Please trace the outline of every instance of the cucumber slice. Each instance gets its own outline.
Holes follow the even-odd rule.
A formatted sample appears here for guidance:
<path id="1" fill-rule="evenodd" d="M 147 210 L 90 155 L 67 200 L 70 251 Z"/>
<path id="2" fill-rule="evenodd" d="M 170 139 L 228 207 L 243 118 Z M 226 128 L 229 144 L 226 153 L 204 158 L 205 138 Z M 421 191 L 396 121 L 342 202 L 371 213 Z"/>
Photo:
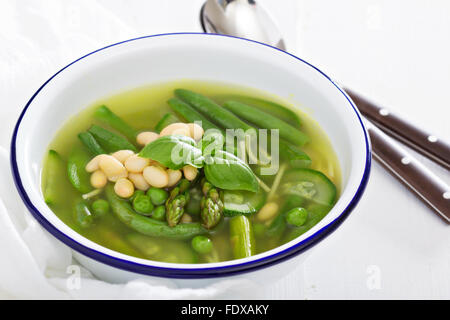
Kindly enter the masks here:
<path id="1" fill-rule="evenodd" d="M 173 123 L 183 122 L 180 119 L 171 113 L 166 113 L 157 124 L 155 127 L 155 130 L 158 134 L 163 129 L 169 125 Z"/>
<path id="2" fill-rule="evenodd" d="M 333 205 L 335 200 L 337 191 L 335 185 L 330 180 L 330 179 L 321 172 L 312 169 L 300 168 L 292 169 L 286 172 L 283 178 L 283 183 L 280 187 L 281 192 L 286 195 L 296 195 L 320 204 Z"/>
<path id="3" fill-rule="evenodd" d="M 260 189 L 260 191 L 256 192 L 243 191 L 233 190 L 224 190 L 224 216 L 230 217 L 240 215 L 250 215 L 256 213 L 264 204 L 266 200 L 266 193 Z"/>

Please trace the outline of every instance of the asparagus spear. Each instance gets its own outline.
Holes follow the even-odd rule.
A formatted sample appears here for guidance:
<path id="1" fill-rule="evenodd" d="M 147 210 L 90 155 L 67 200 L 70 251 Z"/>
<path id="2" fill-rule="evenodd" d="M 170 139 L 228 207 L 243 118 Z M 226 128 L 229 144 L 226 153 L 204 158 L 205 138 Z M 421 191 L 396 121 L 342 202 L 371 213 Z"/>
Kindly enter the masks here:
<path id="1" fill-rule="evenodd" d="M 210 229 L 214 227 L 219 223 L 222 216 L 224 207 L 223 202 L 223 195 L 210 183 L 203 178 L 202 185 L 202 191 L 204 195 L 201 201 L 201 216 L 204 228 Z"/>
<path id="2" fill-rule="evenodd" d="M 168 225 L 172 227 L 176 226 L 179 222 L 184 212 L 185 207 L 188 201 L 189 194 L 185 191 L 181 190 L 179 186 L 177 186 L 170 192 L 170 196 L 166 202 L 166 217 Z"/>

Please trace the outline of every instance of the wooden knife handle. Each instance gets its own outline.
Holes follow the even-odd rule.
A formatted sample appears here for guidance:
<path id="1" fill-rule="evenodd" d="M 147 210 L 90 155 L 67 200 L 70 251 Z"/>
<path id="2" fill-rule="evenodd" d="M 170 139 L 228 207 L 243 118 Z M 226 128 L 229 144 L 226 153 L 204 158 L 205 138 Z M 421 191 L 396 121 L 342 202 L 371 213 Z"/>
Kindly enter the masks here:
<path id="1" fill-rule="evenodd" d="M 368 127 L 368 131 L 371 139 L 373 156 L 377 160 L 397 178 L 413 191 L 418 197 L 428 205 L 448 223 L 450 224 L 450 187 L 436 175 L 417 160 L 412 157 L 391 138 L 385 134 L 373 125 Z"/>
<path id="2" fill-rule="evenodd" d="M 344 89 L 355 103 L 362 114 L 386 132 L 407 145 L 413 149 L 450 170 L 450 144 L 430 133 L 425 131 L 406 121 L 399 116 L 387 109 L 377 105 L 354 92 L 348 89 Z"/>

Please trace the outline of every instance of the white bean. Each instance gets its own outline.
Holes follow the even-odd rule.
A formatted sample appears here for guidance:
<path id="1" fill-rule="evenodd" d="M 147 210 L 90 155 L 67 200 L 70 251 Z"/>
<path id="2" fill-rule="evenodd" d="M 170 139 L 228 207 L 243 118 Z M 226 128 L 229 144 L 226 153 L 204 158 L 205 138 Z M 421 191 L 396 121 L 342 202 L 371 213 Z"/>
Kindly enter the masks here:
<path id="1" fill-rule="evenodd" d="M 261 208 L 257 215 L 258 220 L 261 221 L 266 221 L 274 217 L 275 215 L 278 211 L 278 204 L 274 202 L 268 202 Z"/>
<path id="2" fill-rule="evenodd" d="M 127 198 L 133 195 L 134 191 L 134 186 L 132 182 L 126 178 L 122 178 L 118 179 L 114 186 L 115 193 L 119 196 L 123 198 Z"/>
<path id="3" fill-rule="evenodd" d="M 194 140 L 199 141 L 202 137 L 204 133 L 204 132 L 203 128 L 199 125 L 195 123 L 189 123 L 188 126 L 190 130 L 190 135 Z"/>
<path id="4" fill-rule="evenodd" d="M 107 183 L 107 176 L 101 170 L 97 170 L 93 172 L 90 178 L 90 182 L 93 187 L 97 189 L 100 189 L 104 187 Z"/>
<path id="5" fill-rule="evenodd" d="M 185 123 L 173 123 L 164 128 L 160 133 L 160 136 L 175 135 L 181 135 L 191 137 L 190 132 L 189 126 Z"/>
<path id="6" fill-rule="evenodd" d="M 88 162 L 85 168 L 86 171 L 91 173 L 97 170 L 99 170 L 99 165 L 100 159 L 108 155 L 102 154 L 96 156 Z"/>
<path id="7" fill-rule="evenodd" d="M 182 176 L 182 174 L 180 170 L 175 170 L 169 169 L 166 171 L 168 175 L 168 187 L 174 186 L 180 180 Z"/>
<path id="8" fill-rule="evenodd" d="M 130 157 L 125 161 L 125 167 L 129 172 L 138 173 L 142 172 L 146 166 L 147 167 L 150 163 L 150 161 L 148 158 L 144 158 L 137 155 L 134 155 Z"/>
<path id="9" fill-rule="evenodd" d="M 138 144 L 144 146 L 151 142 L 152 142 L 160 137 L 159 136 L 158 134 L 154 132 L 146 131 L 147 132 L 142 132 L 138 134 L 136 139 Z"/>
<path id="10" fill-rule="evenodd" d="M 188 180 L 191 181 L 195 179 L 198 173 L 198 169 L 195 167 L 189 165 L 185 165 L 187 166 L 184 166 L 182 170 L 183 170 L 184 177 Z"/>
<path id="11" fill-rule="evenodd" d="M 131 182 L 132 181 L 136 189 L 144 191 L 148 190 L 150 186 L 144 178 L 142 173 L 129 173 L 128 178 Z"/>
<path id="12" fill-rule="evenodd" d="M 144 177 L 148 184 L 149 184 L 154 187 L 161 188 L 166 187 L 168 184 L 169 179 L 166 171 L 160 167 L 154 166 L 149 166 L 144 169 L 143 174 Z"/>
<path id="13" fill-rule="evenodd" d="M 185 213 L 184 213 L 181 218 L 180 221 L 180 223 L 190 223 L 192 222 L 192 218 L 189 214 Z"/>
<path id="14" fill-rule="evenodd" d="M 130 157 L 134 155 L 134 152 L 130 150 L 121 150 L 112 154 L 113 158 L 114 157 L 118 160 L 123 164 L 124 164 L 126 160 Z"/>
<path id="15" fill-rule="evenodd" d="M 114 182 L 121 178 L 125 178 L 128 176 L 128 172 L 122 163 L 118 160 L 112 156 L 108 155 L 104 155 L 104 156 L 100 158 L 99 164 L 99 168 L 105 173 L 109 180 Z"/>

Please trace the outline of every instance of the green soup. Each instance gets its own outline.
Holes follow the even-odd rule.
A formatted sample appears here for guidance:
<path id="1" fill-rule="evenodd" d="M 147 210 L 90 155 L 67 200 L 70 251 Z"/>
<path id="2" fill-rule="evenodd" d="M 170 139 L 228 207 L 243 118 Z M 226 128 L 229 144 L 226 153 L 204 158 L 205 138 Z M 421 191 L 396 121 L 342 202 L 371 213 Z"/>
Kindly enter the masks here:
<path id="1" fill-rule="evenodd" d="M 62 221 L 83 236 L 105 247 L 129 255 L 151 260 L 176 263 L 211 263 L 247 257 L 272 249 L 301 235 L 320 221 L 330 210 L 338 198 L 341 179 L 338 161 L 329 140 L 316 122 L 293 106 L 290 102 L 257 90 L 220 83 L 182 80 L 139 88 L 99 100 L 66 122 L 49 145 L 42 175 L 43 196 L 51 209 Z M 247 128 L 268 129 L 269 135 L 275 129 L 279 129 L 279 169 L 271 174 L 262 175 L 262 169 L 269 167 L 257 156 L 250 162 L 250 156 L 239 159 L 233 156 L 233 149 L 226 149 L 229 153 L 215 151 L 208 157 L 197 141 L 185 136 L 183 130 L 161 137 L 145 146 L 138 144 L 135 137 L 138 133 L 163 129 L 173 122 L 191 124 L 197 115 L 209 122 L 201 124 L 204 130 L 214 126 L 224 133 L 226 129 Z M 98 154 L 111 154 L 120 149 L 130 149 L 148 161 L 143 171 L 131 172 L 127 163 L 122 164 L 126 171 L 124 176 L 108 176 L 105 164 L 97 168 L 97 175 L 107 179 L 106 185 L 96 188 L 92 186 L 92 172 L 86 172 L 86 165 Z M 167 150 L 177 146 L 182 146 L 197 156 L 197 169 L 191 168 L 193 157 L 175 165 Z M 207 164 L 207 159 L 212 159 L 220 154 L 225 154 L 233 160 L 231 165 Z M 274 159 L 276 154 L 271 138 L 264 154 Z M 118 184 L 134 188 L 125 198 L 119 191 Z M 153 181 L 163 175 L 163 186 Z M 99 113 L 99 106 L 105 106 L 103 115 Z M 191 171 L 183 171 L 184 166 L 189 166 Z M 141 185 L 134 181 L 140 176 Z"/>

